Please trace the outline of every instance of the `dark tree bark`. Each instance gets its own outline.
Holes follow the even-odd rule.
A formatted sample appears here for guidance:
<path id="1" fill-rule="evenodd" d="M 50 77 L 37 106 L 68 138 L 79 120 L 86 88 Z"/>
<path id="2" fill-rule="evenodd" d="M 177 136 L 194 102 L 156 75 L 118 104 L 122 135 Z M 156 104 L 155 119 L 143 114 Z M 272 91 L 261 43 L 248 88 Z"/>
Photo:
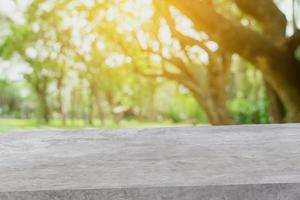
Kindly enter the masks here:
<path id="1" fill-rule="evenodd" d="M 268 105 L 269 115 L 269 119 L 271 123 L 283 123 L 285 120 L 285 114 L 286 114 L 284 106 L 281 100 L 274 89 L 266 82 L 265 81 L 266 94 L 267 92 L 268 100 Z"/>

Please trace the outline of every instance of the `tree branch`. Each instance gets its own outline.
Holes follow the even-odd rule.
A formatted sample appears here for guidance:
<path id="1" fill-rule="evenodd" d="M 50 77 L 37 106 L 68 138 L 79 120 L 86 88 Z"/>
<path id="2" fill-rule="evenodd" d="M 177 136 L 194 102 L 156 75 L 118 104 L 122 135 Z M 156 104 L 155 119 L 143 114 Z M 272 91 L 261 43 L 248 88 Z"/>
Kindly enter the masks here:
<path id="1" fill-rule="evenodd" d="M 300 30 L 296 30 L 296 31 L 289 39 L 288 37 L 287 44 L 288 47 L 290 52 L 293 53 L 294 53 L 297 48 L 299 47 L 300 43 Z"/>
<path id="2" fill-rule="evenodd" d="M 235 0 L 235 2 L 240 9 L 247 14 L 251 15 L 253 17 L 262 24 L 265 32 L 266 33 L 276 38 L 280 38 L 285 37 L 286 32 L 287 20 L 285 16 L 276 5 L 273 0 L 250 0 L 252 1 L 246 0 Z"/>
<path id="3" fill-rule="evenodd" d="M 159 12 L 159 14 L 164 17 L 173 36 L 178 39 L 182 46 L 198 46 L 208 53 L 208 54 L 211 53 L 210 49 L 207 47 L 203 41 L 195 40 L 197 39 L 188 36 L 184 34 L 177 30 L 176 25 L 176 23 L 170 13 L 169 8 L 165 3 L 161 2 L 160 3 L 160 7 L 157 2 L 157 1 L 153 4 L 155 4 L 156 12 L 160 11 Z"/>
<path id="4" fill-rule="evenodd" d="M 210 35 L 212 39 L 224 48 L 232 52 L 237 53 L 248 60 L 256 63 L 256 58 L 262 57 L 266 57 L 273 58 L 280 57 L 282 54 L 281 50 L 274 45 L 272 40 L 252 30 L 234 22 L 217 13 L 213 5 L 197 0 L 190 0 L 188 4 L 181 0 L 163 0 L 170 6 L 174 6 L 193 21 L 195 28 L 199 31 L 203 31 Z M 156 4 L 157 3 L 162 0 L 156 0 Z"/>

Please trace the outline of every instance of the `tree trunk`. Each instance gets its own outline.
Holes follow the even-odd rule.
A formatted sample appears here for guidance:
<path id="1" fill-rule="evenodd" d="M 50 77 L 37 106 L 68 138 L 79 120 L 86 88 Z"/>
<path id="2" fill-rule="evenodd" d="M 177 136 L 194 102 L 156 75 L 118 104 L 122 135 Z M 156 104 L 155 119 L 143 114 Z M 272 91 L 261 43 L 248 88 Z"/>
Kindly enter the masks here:
<path id="1" fill-rule="evenodd" d="M 194 81 L 195 86 L 198 84 L 197 88 L 201 88 L 202 89 L 193 90 L 191 87 L 191 90 L 200 106 L 204 109 L 207 115 L 209 122 L 213 125 L 229 125 L 235 123 L 228 109 L 227 105 L 228 96 L 228 92 L 227 88 L 229 84 L 230 73 L 231 61 L 231 55 L 227 55 L 220 52 L 218 54 L 210 55 L 209 65 L 207 66 L 206 81 L 203 88 L 203 81 L 201 84 L 201 80 L 204 77 L 198 76 L 195 77 L 196 81 Z"/>
<path id="2" fill-rule="evenodd" d="M 269 120 L 270 120 L 271 123 L 283 123 L 285 120 L 285 115 L 286 115 L 284 106 L 281 100 L 275 90 L 266 82 L 265 83 L 265 87 L 267 95 L 268 101 Z"/>
<path id="3" fill-rule="evenodd" d="M 50 120 L 50 111 L 47 99 L 47 97 L 44 92 L 38 92 L 39 104 L 40 104 L 41 114 L 42 119 L 45 124 L 49 124 Z"/>
<path id="4" fill-rule="evenodd" d="M 269 85 L 275 90 L 279 97 L 287 108 L 287 112 L 286 121 L 289 122 L 300 122 L 300 78 L 299 80 L 300 73 L 297 67 L 293 65 L 291 61 L 287 59 L 288 60 L 278 60 L 275 58 L 269 58 L 269 63 L 267 68 L 262 65 L 260 65 L 261 70 Z M 273 66 L 274 70 L 269 66 Z"/>
<path id="5" fill-rule="evenodd" d="M 226 101 L 225 101 L 218 99 L 212 99 L 208 94 L 205 99 L 204 101 L 203 98 L 203 91 L 200 91 L 200 93 L 198 92 L 193 92 L 193 95 L 197 101 L 199 105 L 205 111 L 208 120 L 211 125 L 228 125 L 233 124 L 233 120 L 228 110 L 226 105 Z"/>
<path id="6" fill-rule="evenodd" d="M 98 112 L 99 119 L 102 125 L 106 124 L 105 123 L 105 117 L 102 107 L 100 98 L 99 93 L 98 91 L 94 91 L 94 95 L 96 102 L 96 104 Z"/>
<path id="7" fill-rule="evenodd" d="M 107 91 L 105 96 L 106 96 L 107 101 L 109 105 L 110 113 L 113 121 L 117 124 L 119 123 L 119 122 L 114 112 L 114 108 L 115 104 L 114 106 L 114 101 L 112 92 L 108 91 Z"/>
<path id="8" fill-rule="evenodd" d="M 103 110 L 101 104 L 100 96 L 97 86 L 97 82 L 95 81 L 91 81 L 90 84 L 90 98 L 93 98 L 95 102 L 97 108 L 99 119 L 101 124 L 104 125 L 105 122 L 105 118 Z"/>
<path id="9" fill-rule="evenodd" d="M 90 84 L 90 89 L 88 97 L 88 122 L 90 126 L 93 126 L 94 121 L 93 119 L 94 111 L 93 113 L 94 108 L 93 95 L 93 86 L 94 85 Z"/>
<path id="10" fill-rule="evenodd" d="M 63 98 L 62 93 L 62 89 L 58 84 L 57 88 L 58 92 L 57 98 L 58 104 L 58 111 L 61 117 L 62 123 L 63 126 L 67 125 L 66 124 L 66 117 L 63 106 Z"/>

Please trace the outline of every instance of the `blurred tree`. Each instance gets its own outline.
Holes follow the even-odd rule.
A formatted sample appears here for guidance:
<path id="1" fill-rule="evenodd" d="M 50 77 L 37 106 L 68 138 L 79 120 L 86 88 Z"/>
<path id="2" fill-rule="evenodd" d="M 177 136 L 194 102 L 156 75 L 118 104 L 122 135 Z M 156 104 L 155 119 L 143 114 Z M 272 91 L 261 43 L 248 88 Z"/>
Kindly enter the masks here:
<path id="1" fill-rule="evenodd" d="M 206 39 L 201 41 L 185 35 L 180 31 L 177 30 L 176 26 L 177 20 L 172 17 L 172 13 L 165 12 L 166 8 L 157 7 L 156 11 L 148 21 L 141 24 L 133 30 L 125 31 L 118 31 L 118 28 L 124 23 L 130 23 L 130 17 L 126 18 L 121 5 L 118 10 L 119 16 L 114 22 L 109 22 L 111 29 L 116 30 L 113 39 L 121 46 L 121 50 L 127 54 L 131 59 L 132 63 L 135 67 L 135 71 L 143 76 L 155 78 L 166 78 L 170 80 L 176 81 L 189 89 L 199 104 L 207 114 L 210 123 L 216 125 L 235 123 L 234 122 L 227 108 L 228 89 L 229 83 L 231 60 L 231 54 L 220 48 L 216 50 L 213 43 Z"/>
<path id="2" fill-rule="evenodd" d="M 40 113 L 43 120 L 48 124 L 50 116 L 50 111 L 47 100 L 48 86 L 50 81 L 49 72 L 49 64 L 47 59 L 42 61 L 35 59 L 37 53 L 35 49 L 27 47 L 34 41 L 34 35 L 29 27 L 25 25 L 21 25 L 11 24 L 11 35 L 7 36 L 1 46 L 0 53 L 4 58 L 8 58 L 17 53 L 21 56 L 23 60 L 30 64 L 31 68 L 31 72 L 30 72 L 24 77 L 32 87 L 36 94 L 40 105 Z"/>
<path id="3" fill-rule="evenodd" d="M 62 94 L 62 90 L 64 85 L 64 81 L 67 71 L 66 62 L 69 51 L 67 48 L 72 48 L 69 42 L 70 33 L 69 29 L 61 29 L 60 24 L 61 17 L 60 17 L 58 12 L 52 12 L 49 10 L 43 11 L 41 5 L 43 5 L 41 0 L 35 0 L 29 7 L 24 15 L 25 21 L 24 23 L 20 24 L 11 21 L 10 26 L 10 34 L 5 37 L 0 49 L 1 57 L 8 58 L 17 53 L 22 59 L 30 65 L 31 71 L 25 75 L 25 78 L 31 86 L 37 97 L 39 104 L 39 115 L 45 123 L 49 123 L 51 116 L 52 109 L 49 104 L 48 100 L 50 84 L 55 80 L 58 91 L 57 99 L 58 103 L 58 111 L 62 117 L 63 123 L 65 123 L 65 116 L 63 111 Z M 58 10 L 63 5 L 63 1 L 55 6 L 52 11 Z"/>
<path id="4" fill-rule="evenodd" d="M 253 1 L 243 0 L 236 0 L 232 2 L 244 13 L 251 16 L 260 24 L 262 31 L 257 31 L 238 23 L 232 19 L 219 13 L 217 3 L 210 1 L 196 1 L 190 0 L 189 3 L 177 0 L 166 0 L 164 1 L 156 1 L 161 7 L 165 8 L 165 4 L 176 7 L 183 14 L 191 20 L 197 30 L 207 33 L 213 41 L 217 42 L 220 47 L 226 49 L 227 52 L 236 53 L 256 66 L 262 73 L 264 78 L 275 93 L 287 108 L 287 121 L 296 122 L 300 122 L 300 96 L 299 61 L 295 55 L 295 53 L 298 48 L 300 31 L 296 31 L 291 37 L 287 37 L 286 33 L 287 23 L 286 17 L 278 8 L 273 0 L 257 0 Z"/>

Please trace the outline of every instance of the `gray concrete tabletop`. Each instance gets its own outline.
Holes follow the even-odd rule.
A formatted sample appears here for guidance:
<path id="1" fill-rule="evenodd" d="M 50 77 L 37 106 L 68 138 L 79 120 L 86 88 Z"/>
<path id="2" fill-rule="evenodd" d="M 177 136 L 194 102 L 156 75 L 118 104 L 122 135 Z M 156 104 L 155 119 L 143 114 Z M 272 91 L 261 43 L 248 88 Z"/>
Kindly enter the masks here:
<path id="1" fill-rule="evenodd" d="M 0 134 L 0 200 L 6 200 L 19 199 L 23 200 L 74 199 L 101 199 L 122 200 L 136 199 L 213 200 L 300 200 L 300 125 L 294 124 L 284 125 L 228 126 L 222 127 L 196 127 L 141 129 L 64 131 L 41 131 L 6 133 Z"/>

